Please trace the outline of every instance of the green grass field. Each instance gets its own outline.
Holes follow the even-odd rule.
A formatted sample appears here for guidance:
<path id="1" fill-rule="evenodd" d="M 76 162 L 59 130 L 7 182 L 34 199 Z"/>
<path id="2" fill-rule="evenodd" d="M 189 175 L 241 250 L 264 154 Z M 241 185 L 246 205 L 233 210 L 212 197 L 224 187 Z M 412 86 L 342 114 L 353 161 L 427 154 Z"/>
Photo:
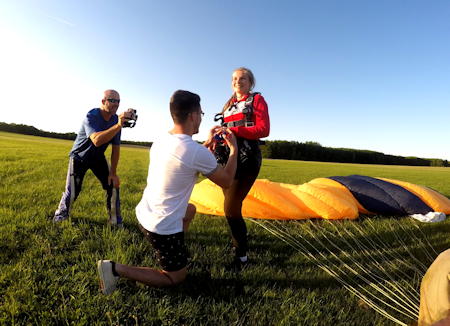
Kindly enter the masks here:
<path id="1" fill-rule="evenodd" d="M 85 178 L 83 190 L 72 211 L 70 221 L 55 225 L 48 220 L 56 208 L 65 184 L 68 155 L 73 142 L 0 132 L 0 325 L 392 325 L 396 324 L 374 309 L 356 294 L 375 288 L 362 280 L 382 268 L 385 274 L 378 276 L 381 284 L 387 278 L 409 297 L 417 295 L 421 276 L 438 252 L 449 247 L 449 222 L 422 224 L 409 218 L 372 217 L 351 221 L 310 221 L 277 223 L 248 221 L 251 265 L 238 275 L 224 268 L 231 261 L 230 240 L 225 218 L 197 214 L 186 239 L 191 256 L 190 273 L 185 283 L 173 289 L 152 289 L 124 280 L 119 281 L 118 290 L 111 297 L 99 293 L 95 261 L 103 258 L 136 265 L 156 266 L 152 249 L 137 228 L 133 209 L 139 201 L 146 183 L 148 160 L 148 148 L 122 147 L 118 173 L 121 178 L 122 212 L 126 228 L 117 230 L 107 226 L 103 190 L 90 171 Z M 444 168 L 363 165 L 273 160 L 264 160 L 260 177 L 279 182 L 300 184 L 317 177 L 356 174 L 392 178 L 428 186 L 450 197 L 450 169 Z M 408 304 L 400 300 L 389 307 L 376 304 L 407 326 L 415 320 L 394 308 Z M 364 271 L 354 275 L 344 270 L 334 278 L 325 269 L 341 268 L 342 264 L 349 266 L 361 265 Z M 286 230 L 280 238 L 269 231 L 277 231 Z"/>

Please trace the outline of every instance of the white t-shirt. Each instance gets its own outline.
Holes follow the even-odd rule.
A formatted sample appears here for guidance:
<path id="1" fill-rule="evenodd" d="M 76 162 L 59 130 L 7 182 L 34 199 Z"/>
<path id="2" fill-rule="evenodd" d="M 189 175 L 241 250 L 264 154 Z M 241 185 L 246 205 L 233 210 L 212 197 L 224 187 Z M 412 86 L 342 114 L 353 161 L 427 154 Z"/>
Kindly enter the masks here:
<path id="1" fill-rule="evenodd" d="M 150 163 L 148 172 L 147 185 L 144 191 L 143 196 L 136 208 L 136 215 L 139 222 L 145 229 L 151 232 L 164 235 L 177 233 L 183 230 L 182 220 L 185 216 L 188 203 L 199 172 L 206 176 L 211 175 L 217 169 L 218 165 L 214 156 L 207 148 L 194 141 L 191 136 L 183 134 L 173 134 L 167 133 L 152 145 L 150 152 Z"/>

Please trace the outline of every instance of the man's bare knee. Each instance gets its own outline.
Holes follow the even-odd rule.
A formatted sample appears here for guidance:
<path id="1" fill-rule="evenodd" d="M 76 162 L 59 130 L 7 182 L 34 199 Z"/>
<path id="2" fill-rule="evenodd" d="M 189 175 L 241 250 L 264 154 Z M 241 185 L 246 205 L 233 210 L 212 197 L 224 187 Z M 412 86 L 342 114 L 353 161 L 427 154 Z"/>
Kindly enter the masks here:
<path id="1" fill-rule="evenodd" d="M 187 207 L 185 217 L 191 217 L 191 219 L 195 216 L 196 212 L 196 206 L 190 203 L 189 203 Z"/>
<path id="2" fill-rule="evenodd" d="M 189 203 L 187 207 L 185 216 L 183 219 L 183 230 L 185 233 L 188 229 L 190 224 L 194 218 L 196 211 L 196 207 L 192 204 Z"/>
<path id="3" fill-rule="evenodd" d="M 162 271 L 162 272 L 171 282 L 171 286 L 174 286 L 179 284 L 183 282 L 186 278 L 187 272 L 186 268 L 183 268 L 183 269 L 176 271 L 172 272 L 166 271 Z"/>

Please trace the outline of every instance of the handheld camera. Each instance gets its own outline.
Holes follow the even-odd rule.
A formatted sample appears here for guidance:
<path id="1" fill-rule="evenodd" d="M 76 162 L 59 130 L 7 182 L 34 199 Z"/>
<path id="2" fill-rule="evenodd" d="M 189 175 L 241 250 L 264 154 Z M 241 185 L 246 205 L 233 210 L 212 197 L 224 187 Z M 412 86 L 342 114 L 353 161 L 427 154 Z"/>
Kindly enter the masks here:
<path id="1" fill-rule="evenodd" d="M 133 128 L 135 125 L 138 117 L 137 112 L 135 109 L 130 108 L 125 112 L 129 113 L 129 116 L 131 117 L 127 118 L 127 119 L 123 125 L 123 127 Z"/>

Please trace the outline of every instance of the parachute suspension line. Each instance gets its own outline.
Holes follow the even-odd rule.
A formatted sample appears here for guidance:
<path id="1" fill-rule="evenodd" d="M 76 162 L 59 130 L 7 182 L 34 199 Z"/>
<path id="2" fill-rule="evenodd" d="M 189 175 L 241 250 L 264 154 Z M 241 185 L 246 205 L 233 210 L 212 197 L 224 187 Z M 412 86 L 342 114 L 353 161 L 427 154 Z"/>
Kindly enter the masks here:
<path id="1" fill-rule="evenodd" d="M 415 269 L 421 274 L 425 274 L 428 267 L 425 265 L 413 255 L 411 253 L 408 248 L 408 247 L 399 235 L 398 228 L 404 229 L 401 223 L 397 223 L 395 228 L 391 225 L 389 225 L 391 233 L 396 237 L 396 240 L 402 244 L 402 247 L 415 262 L 417 264 L 409 264 L 402 260 L 398 261 L 408 265 L 408 267 Z M 409 239 L 414 239 L 418 242 L 423 243 L 420 238 L 419 238 L 413 233 L 409 234 Z M 392 251 L 392 248 L 389 248 L 382 239 L 380 239 L 377 234 L 376 236 L 379 240 L 379 243 L 383 244 L 387 251 Z M 368 223 L 376 234 L 376 229 L 372 221 L 368 218 L 369 223 Z M 424 251 L 425 254 L 430 257 L 426 249 Z M 398 255 L 397 257 L 401 259 L 405 256 Z M 431 247 L 431 244 L 428 243 L 432 249 L 434 252 L 434 248 Z M 430 258 L 432 262 L 434 260 Z"/>
<path id="2" fill-rule="evenodd" d="M 403 309 L 410 310 L 415 310 L 415 312 L 409 311 L 417 315 L 419 302 L 417 288 L 412 287 L 409 283 L 406 284 L 410 291 L 404 291 L 407 289 L 400 289 L 391 274 L 385 269 L 381 263 L 386 264 L 393 269 L 405 279 L 411 278 L 411 276 L 403 272 L 404 269 L 390 262 L 400 262 L 400 265 L 408 265 L 403 267 L 414 269 L 412 265 L 408 264 L 402 260 L 402 256 L 398 255 L 392 255 L 392 248 L 388 248 L 385 250 L 380 250 L 380 245 L 373 243 L 374 252 L 378 252 L 379 257 L 385 258 L 380 263 L 375 259 L 370 260 L 374 256 L 368 252 L 361 251 L 362 253 L 369 261 L 374 266 L 370 269 L 375 272 L 381 272 L 385 275 L 378 275 L 378 273 L 374 273 L 372 275 L 377 283 L 375 287 L 373 284 L 371 286 L 376 288 L 384 284 L 379 282 L 382 281 L 388 285 L 383 287 L 387 292 L 381 288 L 377 290 L 386 296 L 391 300 L 397 304 L 401 304 Z M 358 228 L 358 224 L 349 224 L 357 229 L 364 239 L 370 239 L 370 237 L 364 234 L 361 227 Z M 359 241 L 356 241 L 357 237 L 353 236 L 350 232 L 346 232 L 350 235 L 350 239 L 355 239 L 355 243 L 358 245 Z M 400 302 L 388 295 L 389 292 L 391 295 L 398 296 Z M 379 243 L 386 248 L 385 240 Z M 414 276 L 419 272 L 416 269 Z M 344 232 L 349 230 L 344 228 Z M 407 309 L 407 305 L 411 308 Z M 359 264 L 356 260 L 357 266 Z M 389 287 L 393 289 L 392 291 Z"/>
<path id="3" fill-rule="evenodd" d="M 377 283 L 370 279 L 373 275 L 372 274 L 372 269 L 369 269 L 363 266 L 346 251 L 341 249 L 331 240 L 327 236 L 323 229 L 315 227 L 315 232 L 308 230 L 308 231 L 313 238 L 318 231 L 320 233 L 332 248 L 333 246 L 335 250 L 345 257 L 342 260 L 333 250 L 328 247 L 326 243 L 322 242 L 316 238 L 319 242 L 323 248 L 324 248 L 342 265 L 351 273 L 357 278 L 361 280 L 377 291 L 381 293 L 386 297 L 398 305 L 398 302 L 390 296 L 386 288 L 377 284 L 379 280 L 375 280 Z M 384 304 L 395 310 L 403 314 L 408 315 L 408 313 L 403 312 L 387 302 L 380 299 L 379 296 L 373 294 L 364 288 L 365 287 L 360 286 L 362 291 L 364 291 L 375 299 L 379 300 Z M 342 270 L 338 268 L 340 272 L 344 275 L 348 274 L 347 272 Z M 346 263 L 344 259 L 348 260 L 350 263 Z M 350 245 L 346 240 L 345 242 Z M 337 267 L 336 265 L 333 267 Z"/>
<path id="4" fill-rule="evenodd" d="M 416 264 L 412 264 L 404 260 L 404 255 L 396 254 L 391 248 L 387 246 L 386 241 L 384 241 L 377 236 L 375 231 L 375 235 L 379 240 L 379 244 L 376 245 L 384 247 L 383 251 L 382 249 L 383 255 L 385 258 L 384 263 L 397 271 L 397 273 L 402 274 L 402 279 L 410 279 L 412 276 L 404 272 L 404 269 L 414 271 L 412 283 L 408 282 L 402 286 L 407 288 L 399 288 L 395 280 L 393 279 L 391 274 L 387 272 L 385 274 L 390 280 L 389 284 L 403 296 L 409 297 L 414 305 L 414 309 L 418 312 L 419 300 L 419 294 L 418 289 L 420 285 L 420 280 L 427 268 L 418 269 Z M 409 232 L 408 239 L 414 239 L 412 243 L 424 243 L 414 233 Z M 362 231 L 362 227 L 354 223 L 353 227 L 358 230 L 359 234 L 370 241 L 370 238 Z M 407 233 L 408 231 L 402 224 L 397 222 L 397 226 Z M 391 226 L 392 233 L 396 233 L 396 238 L 400 239 L 395 227 Z M 378 269 L 384 271 L 385 269 L 377 262 Z M 417 258 L 409 252 L 410 257 L 417 262 Z M 367 220 L 374 231 L 373 223 L 369 220 Z M 429 249 L 423 249 L 422 252 L 428 254 Z M 397 263 L 402 266 L 394 265 Z M 423 265 L 421 261 L 419 265 Z M 416 224 L 412 225 L 416 227 Z M 371 236 L 374 236 L 373 232 Z M 434 259 L 430 259 L 431 262 Z"/>
<path id="5" fill-rule="evenodd" d="M 379 248 L 380 246 L 369 239 L 368 235 L 364 233 L 361 227 L 356 224 L 351 224 L 358 232 L 361 237 L 368 240 L 372 247 L 370 248 L 359 241 L 354 241 L 356 245 L 359 249 L 358 252 L 361 252 L 363 256 L 370 260 L 376 268 L 372 269 L 376 272 L 378 270 L 385 273 L 385 275 L 390 281 L 386 280 L 375 273 L 373 276 L 382 280 L 389 282 L 395 282 L 395 281 L 391 274 L 386 272 L 386 270 L 383 266 L 378 260 L 373 258 L 374 257 L 372 253 L 373 251 L 378 252 L 383 259 L 382 262 L 386 264 L 391 265 L 391 261 L 397 261 L 401 264 L 406 265 L 407 268 L 415 269 L 415 265 L 408 264 L 402 260 L 402 256 L 390 254 L 388 250 L 380 250 Z M 348 235 L 350 239 L 358 239 L 354 234 L 353 235 L 347 227 L 342 230 Z M 410 277 L 409 275 L 403 272 L 403 269 L 399 269 L 399 273 L 406 279 Z M 418 291 L 408 283 L 408 287 L 413 291 L 413 296 Z M 399 294 L 403 297 L 405 289 L 400 289 Z M 382 246 L 386 247 L 385 242 L 379 242 Z M 392 283 L 394 289 L 398 289 L 397 288 L 394 283 Z M 387 252 L 390 256 L 386 256 Z"/>
<path id="6" fill-rule="evenodd" d="M 334 250 L 344 256 L 354 267 L 348 269 L 358 278 L 380 293 L 390 301 L 391 301 L 396 305 L 392 305 L 369 292 L 368 294 L 379 300 L 384 304 L 397 311 L 408 316 L 412 316 L 418 313 L 418 309 L 415 313 L 415 307 L 407 296 L 405 301 L 403 290 L 396 293 L 383 283 L 389 283 L 388 279 L 395 281 L 389 273 L 385 273 L 385 270 L 379 262 L 373 258 L 374 256 L 368 252 L 364 253 L 364 249 L 361 253 L 369 262 L 365 261 L 365 266 L 361 265 L 361 263 L 346 251 L 337 246 L 334 240 L 327 237 L 327 233 L 333 236 L 331 232 L 313 225 L 315 228 L 315 232 L 309 231 L 313 237 L 318 233 L 323 235 L 323 236 Z M 356 251 L 352 244 L 343 237 L 341 232 L 334 224 L 329 222 L 331 226 L 336 228 L 339 239 L 343 240 L 345 244 L 355 252 Z M 384 258 L 384 254 L 374 246 L 373 251 Z M 323 243 L 321 245 L 334 255 L 333 249 L 329 249 L 328 245 Z M 357 239 L 348 229 L 344 229 L 350 234 L 350 239 Z M 402 307 L 406 312 L 396 308 L 397 305 Z M 361 243 L 355 241 L 358 247 L 362 247 Z M 385 258 L 382 262 L 386 262 Z M 345 263 L 342 259 L 341 263 Z M 348 266 L 346 262 L 344 266 Z M 363 286 L 361 290 L 365 290 Z"/>
<path id="7" fill-rule="evenodd" d="M 344 252 L 344 259 L 350 260 L 348 263 L 341 259 L 322 241 L 316 237 L 315 240 L 319 242 L 323 248 L 331 254 L 337 262 L 331 267 L 338 270 L 341 274 L 335 273 L 329 273 L 342 282 L 345 276 L 347 279 L 349 270 L 353 276 L 360 279 L 367 284 L 368 284 L 381 292 L 381 289 L 374 285 L 374 283 L 367 278 L 362 276 L 362 275 L 366 274 L 370 276 L 370 271 L 359 265 L 357 261 L 351 259 L 351 256 Z M 361 285 L 355 285 L 362 291 L 358 291 L 354 286 L 350 285 L 353 289 L 352 293 L 355 294 L 378 312 L 390 319 L 397 321 L 395 317 L 388 315 L 386 311 L 382 309 L 372 300 L 368 298 L 372 296 L 374 300 L 380 301 L 384 304 L 392 308 L 396 308 L 388 303 L 380 299 L 379 295 L 374 295 Z M 334 242 L 329 239 L 326 234 L 322 234 L 322 236 L 330 245 L 334 245 Z M 314 234 L 319 232 L 317 230 L 323 230 L 316 227 L 315 233 L 308 229 L 307 231 L 314 239 Z M 362 272 L 350 266 L 349 264 L 356 265 Z M 345 270 L 341 270 L 340 266 L 344 266 Z M 314 224 L 310 223 L 310 227 L 314 227 Z M 337 251 L 342 251 L 339 247 Z M 345 283 L 349 284 L 349 280 Z M 366 291 L 366 294 L 361 293 Z"/>
<path id="8" fill-rule="evenodd" d="M 313 246 L 312 247 L 318 256 L 315 255 L 304 245 L 287 231 L 287 227 L 279 221 L 266 221 L 266 223 L 259 221 L 251 220 L 279 238 L 286 243 L 299 251 L 307 257 L 311 258 L 318 266 L 320 268 L 334 278 L 343 285 L 343 287 L 362 300 L 376 311 L 385 317 L 397 323 L 397 324 L 406 326 L 407 324 L 396 318 L 380 307 L 372 300 L 361 292 L 354 286 L 344 279 L 342 276 L 346 274 L 338 265 L 334 264 L 331 269 L 328 265 L 323 263 L 316 257 L 319 256 L 327 260 L 327 257 Z M 306 241 L 311 246 L 312 244 L 305 238 L 300 235 L 302 234 L 295 234 Z M 341 274 L 332 269 L 333 268 L 340 270 Z M 361 285 L 357 285 L 360 289 L 365 290 Z M 374 294 L 368 293 L 373 297 L 377 298 Z M 269 226 L 266 224 L 272 224 Z"/>
<path id="9" fill-rule="evenodd" d="M 365 219 L 366 229 L 361 223 L 340 221 L 327 221 L 323 223 L 297 221 L 262 220 L 248 219 L 253 222 L 301 253 L 316 264 L 321 269 L 339 282 L 342 286 L 383 316 L 400 325 L 408 325 L 392 314 L 394 312 L 412 320 L 417 320 L 419 309 L 420 296 L 419 292 L 420 282 L 428 267 L 425 261 L 418 259 L 407 245 L 403 239 L 407 238 L 412 243 L 416 244 L 415 250 L 420 252 L 430 264 L 434 259 L 431 253 L 437 253 L 415 221 L 411 224 L 413 229 L 406 227 L 404 221 L 391 220 L 386 231 L 396 244 L 395 248 L 379 235 L 380 231 L 370 219 Z M 396 280 L 394 274 L 402 281 Z M 404 258 L 409 257 L 409 261 Z"/>
<path id="10" fill-rule="evenodd" d="M 434 261 L 434 260 L 438 254 L 434 248 L 428 240 L 428 239 L 419 226 L 420 225 L 416 223 L 412 224 L 415 229 L 415 231 L 419 231 L 421 235 L 420 237 L 417 236 L 415 232 L 406 229 L 402 223 L 397 222 L 398 226 L 406 233 L 408 233 L 408 236 L 412 239 L 413 239 L 419 243 L 420 243 L 423 248 L 423 253 L 427 256 L 427 260 L 430 262 Z M 422 266 L 422 274 L 425 274 L 427 270 L 429 265 L 428 266 L 422 263 L 424 262 L 420 260 L 415 259 L 420 266 Z M 431 253 L 429 252 L 433 252 L 434 256 L 429 254 Z"/>

